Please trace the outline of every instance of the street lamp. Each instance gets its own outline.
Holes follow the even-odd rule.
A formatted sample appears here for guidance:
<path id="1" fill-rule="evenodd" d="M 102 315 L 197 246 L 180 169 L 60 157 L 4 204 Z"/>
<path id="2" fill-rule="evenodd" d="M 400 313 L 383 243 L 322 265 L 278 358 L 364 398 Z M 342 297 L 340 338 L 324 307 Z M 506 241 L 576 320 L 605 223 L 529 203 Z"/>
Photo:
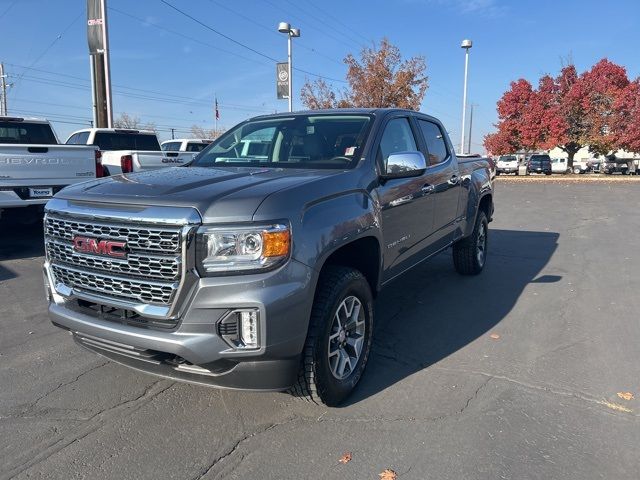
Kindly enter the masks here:
<path id="1" fill-rule="evenodd" d="M 460 151 L 459 153 L 464 153 L 465 126 L 466 107 L 467 97 L 467 79 L 468 73 L 469 51 L 472 46 L 472 41 L 468 39 L 464 39 L 461 44 L 461 48 L 465 49 L 465 59 L 464 82 L 463 100 L 462 121 Z"/>
<path id="2" fill-rule="evenodd" d="M 300 29 L 295 28 L 291 28 L 290 24 L 286 22 L 280 22 L 278 26 L 278 32 L 287 34 L 288 38 L 288 102 L 289 112 L 292 112 L 293 108 L 292 101 L 292 43 L 292 38 L 300 36 Z"/>

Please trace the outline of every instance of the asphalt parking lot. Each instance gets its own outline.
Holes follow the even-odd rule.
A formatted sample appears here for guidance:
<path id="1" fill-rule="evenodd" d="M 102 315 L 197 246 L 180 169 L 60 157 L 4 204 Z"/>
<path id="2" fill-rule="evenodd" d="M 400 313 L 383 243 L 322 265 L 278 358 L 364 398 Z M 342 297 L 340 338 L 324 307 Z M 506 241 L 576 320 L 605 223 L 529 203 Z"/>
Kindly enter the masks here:
<path id="1" fill-rule="evenodd" d="M 455 275 L 447 252 L 392 284 L 377 300 L 374 351 L 360 387 L 343 407 L 330 409 L 308 404 L 281 393 L 262 394 L 216 390 L 157 379 L 107 361 L 74 345 L 68 334 L 52 326 L 47 319 L 41 277 L 42 237 L 38 226 L 24 227 L 0 220 L 0 478 L 183 479 L 376 479 L 384 469 L 394 470 L 401 479 L 547 479 L 638 478 L 640 434 L 640 244 L 640 191 L 636 183 L 505 182 L 498 180 L 495 221 L 491 224 L 489 261 L 482 275 L 468 279 Z M 347 464 L 337 461 L 347 451 L 353 455 Z"/>

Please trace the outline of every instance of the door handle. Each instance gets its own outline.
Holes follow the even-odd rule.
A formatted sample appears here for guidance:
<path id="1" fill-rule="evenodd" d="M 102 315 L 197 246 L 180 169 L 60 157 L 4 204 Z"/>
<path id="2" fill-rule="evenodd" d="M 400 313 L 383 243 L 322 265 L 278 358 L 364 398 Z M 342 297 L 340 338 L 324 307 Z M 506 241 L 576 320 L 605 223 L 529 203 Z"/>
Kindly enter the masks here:
<path id="1" fill-rule="evenodd" d="M 453 174 L 448 182 L 451 185 L 455 185 L 459 183 L 460 177 L 459 176 L 454 174 L 454 176 Z"/>
<path id="2" fill-rule="evenodd" d="M 426 195 L 431 193 L 435 190 L 435 186 L 430 184 L 426 184 L 421 188 L 421 192 Z"/>
<path id="3" fill-rule="evenodd" d="M 389 206 L 392 207 L 398 206 L 404 204 L 411 202 L 413 199 L 413 195 L 408 195 L 403 197 L 395 199 L 389 202 Z"/>

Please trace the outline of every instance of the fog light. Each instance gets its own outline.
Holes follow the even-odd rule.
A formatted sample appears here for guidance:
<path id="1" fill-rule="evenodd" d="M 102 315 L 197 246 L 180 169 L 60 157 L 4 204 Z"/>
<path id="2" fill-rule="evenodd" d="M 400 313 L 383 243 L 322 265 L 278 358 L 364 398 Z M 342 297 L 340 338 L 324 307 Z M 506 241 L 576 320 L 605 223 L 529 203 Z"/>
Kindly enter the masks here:
<path id="1" fill-rule="evenodd" d="M 241 340 L 245 347 L 246 348 L 258 348 L 258 310 L 252 310 L 250 311 L 239 311 L 238 313 L 240 318 L 241 332 Z"/>
<path id="2" fill-rule="evenodd" d="M 217 327 L 218 334 L 232 347 L 238 349 L 255 349 L 259 347 L 259 311 L 256 309 L 238 309 L 230 312 L 226 315 L 218 322 Z"/>

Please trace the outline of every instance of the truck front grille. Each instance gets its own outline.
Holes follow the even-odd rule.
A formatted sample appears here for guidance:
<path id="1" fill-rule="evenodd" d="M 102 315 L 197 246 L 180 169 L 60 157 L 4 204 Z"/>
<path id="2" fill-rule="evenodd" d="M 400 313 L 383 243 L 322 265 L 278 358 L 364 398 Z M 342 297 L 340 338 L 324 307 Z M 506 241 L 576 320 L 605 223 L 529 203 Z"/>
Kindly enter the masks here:
<path id="1" fill-rule="evenodd" d="M 48 213 L 45 219 L 45 243 L 47 256 L 55 283 L 61 283 L 77 294 L 83 293 L 118 302 L 171 307 L 179 288 L 183 274 L 182 226 L 133 226 L 123 223 L 96 221 L 66 217 Z M 97 244 L 104 241 L 124 242 L 124 257 L 112 256 L 100 250 L 94 252 L 78 251 L 74 244 L 75 237 L 89 238 Z"/>
<path id="2" fill-rule="evenodd" d="M 55 278 L 69 287 L 83 291 L 102 293 L 117 298 L 138 303 L 149 303 L 165 305 L 169 305 L 177 288 L 177 284 L 154 283 L 132 279 L 102 275 L 92 273 L 54 264 L 52 268 Z"/>
<path id="3" fill-rule="evenodd" d="M 45 223 L 45 234 L 49 236 L 68 240 L 72 240 L 74 236 L 79 235 L 114 240 L 125 240 L 132 250 L 138 249 L 147 251 L 162 252 L 178 252 L 180 248 L 180 230 L 176 228 L 141 228 L 102 223 L 97 223 L 63 219 L 55 217 L 48 217 Z"/>

